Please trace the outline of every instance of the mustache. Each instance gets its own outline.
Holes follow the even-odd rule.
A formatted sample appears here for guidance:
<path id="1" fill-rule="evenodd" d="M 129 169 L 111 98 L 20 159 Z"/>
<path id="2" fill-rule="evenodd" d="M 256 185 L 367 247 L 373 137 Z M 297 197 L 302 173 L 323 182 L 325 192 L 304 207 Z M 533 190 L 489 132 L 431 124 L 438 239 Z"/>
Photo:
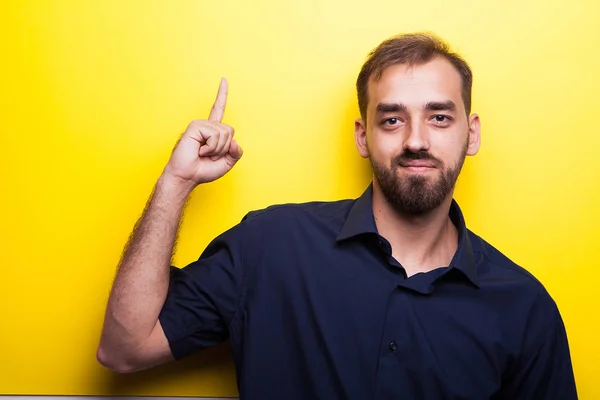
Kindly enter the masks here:
<path id="1" fill-rule="evenodd" d="M 395 157 L 392 161 L 392 166 L 400 166 L 410 161 L 423 160 L 427 161 L 434 165 L 435 167 L 440 168 L 444 166 L 443 162 L 426 151 L 414 152 L 405 150 Z"/>

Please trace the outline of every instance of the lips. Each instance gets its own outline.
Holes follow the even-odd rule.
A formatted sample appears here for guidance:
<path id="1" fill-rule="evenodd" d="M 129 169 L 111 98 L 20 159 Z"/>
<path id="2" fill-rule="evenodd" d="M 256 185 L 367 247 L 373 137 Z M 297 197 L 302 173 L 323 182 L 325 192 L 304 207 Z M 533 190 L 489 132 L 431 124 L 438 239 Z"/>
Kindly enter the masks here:
<path id="1" fill-rule="evenodd" d="M 404 151 L 394 158 L 392 164 L 398 166 L 415 171 L 421 171 L 425 172 L 430 169 L 443 169 L 444 163 L 430 154 L 424 151 L 415 153 L 407 151 Z"/>
<path id="2" fill-rule="evenodd" d="M 400 162 L 400 166 L 407 168 L 436 168 L 436 166 L 434 163 L 422 160 L 414 160 L 416 161 L 412 161 Z"/>

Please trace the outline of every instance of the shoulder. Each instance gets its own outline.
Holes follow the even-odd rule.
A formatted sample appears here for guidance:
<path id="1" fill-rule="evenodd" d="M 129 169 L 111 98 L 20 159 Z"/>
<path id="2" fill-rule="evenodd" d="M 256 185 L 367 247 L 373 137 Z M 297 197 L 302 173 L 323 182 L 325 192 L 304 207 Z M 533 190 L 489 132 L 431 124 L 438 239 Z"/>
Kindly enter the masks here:
<path id="1" fill-rule="evenodd" d="M 497 278 L 511 278 L 520 281 L 533 287 L 543 287 L 540 281 L 531 273 L 521 266 L 516 263 L 511 259 L 495 247 L 482 238 L 469 230 L 469 237 L 478 267 L 482 269 L 481 273 L 485 276 L 487 272 Z"/>
<path id="2" fill-rule="evenodd" d="M 355 200 L 340 200 L 328 202 L 319 201 L 300 203 L 277 204 L 261 209 L 250 211 L 243 217 L 241 221 L 215 238 L 211 244 L 217 243 L 238 244 L 247 250 L 252 251 L 260 250 L 266 247 L 272 248 L 276 244 L 291 243 L 290 238 L 306 237 L 316 232 L 324 233 L 327 237 L 340 230 Z"/>
<path id="3" fill-rule="evenodd" d="M 532 312 L 539 311 L 543 309 L 545 313 L 554 314 L 558 311 L 555 303 L 551 296 L 541 281 L 525 268 L 515 262 L 495 247 L 474 233 L 469 230 L 469 236 L 482 285 L 491 289 L 501 290 L 511 294 L 513 301 L 519 302 L 521 306 L 529 303 Z"/>
<path id="4" fill-rule="evenodd" d="M 312 223 L 343 223 L 355 200 L 341 200 L 328 202 L 322 201 L 318 201 L 302 203 L 292 203 L 271 205 L 267 208 L 251 211 L 242 219 L 241 223 L 252 227 L 265 229 L 270 227 L 289 228 L 294 225 L 287 225 L 285 224 Z"/>
<path id="5" fill-rule="evenodd" d="M 315 249 L 321 249 L 334 240 L 342 226 L 350 209 L 354 203 L 352 199 L 330 202 L 315 202 L 272 205 L 266 208 L 252 211 L 246 214 L 240 222 L 224 234 L 228 241 L 236 244 L 244 264 L 253 269 L 270 265 L 282 265 L 281 261 L 291 254 L 314 254 Z"/>
<path id="6" fill-rule="evenodd" d="M 481 291 L 480 295 L 499 312 L 508 340 L 521 348 L 532 346 L 538 341 L 562 327 L 562 319 L 557 304 L 541 281 L 525 268 L 517 264 L 496 248 L 470 231 L 469 236 L 473 249 Z"/>

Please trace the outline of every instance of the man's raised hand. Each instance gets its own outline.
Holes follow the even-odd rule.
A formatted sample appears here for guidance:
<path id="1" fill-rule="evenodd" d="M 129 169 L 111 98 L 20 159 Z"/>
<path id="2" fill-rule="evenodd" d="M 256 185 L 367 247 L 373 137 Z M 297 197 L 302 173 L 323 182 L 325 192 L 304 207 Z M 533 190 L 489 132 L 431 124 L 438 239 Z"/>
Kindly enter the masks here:
<path id="1" fill-rule="evenodd" d="M 233 139 L 234 129 L 230 126 L 221 123 L 223 118 L 227 99 L 228 89 L 228 82 L 223 78 L 220 84 L 217 97 L 207 120 L 195 120 L 190 123 L 177 144 L 165 169 L 165 173 L 177 179 L 194 187 L 199 184 L 214 181 L 228 172 L 241 157 L 243 152 L 238 143 Z"/>

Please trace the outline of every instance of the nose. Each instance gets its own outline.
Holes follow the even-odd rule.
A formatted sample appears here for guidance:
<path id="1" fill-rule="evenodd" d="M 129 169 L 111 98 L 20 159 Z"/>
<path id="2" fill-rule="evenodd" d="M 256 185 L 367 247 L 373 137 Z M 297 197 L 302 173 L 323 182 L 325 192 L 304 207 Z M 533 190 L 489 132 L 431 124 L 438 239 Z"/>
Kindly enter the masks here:
<path id="1" fill-rule="evenodd" d="M 428 131 L 426 126 L 424 123 L 412 121 L 410 124 L 404 143 L 404 149 L 409 151 L 413 153 L 416 153 L 424 151 L 428 151 L 430 147 Z"/>

